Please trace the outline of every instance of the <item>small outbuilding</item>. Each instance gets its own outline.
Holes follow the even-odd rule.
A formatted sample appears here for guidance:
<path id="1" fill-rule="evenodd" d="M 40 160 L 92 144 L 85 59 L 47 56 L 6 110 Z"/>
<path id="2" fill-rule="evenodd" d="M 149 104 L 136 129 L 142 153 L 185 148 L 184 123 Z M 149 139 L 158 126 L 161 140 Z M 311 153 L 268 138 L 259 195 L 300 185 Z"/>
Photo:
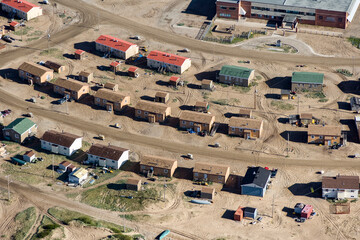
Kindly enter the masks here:
<path id="1" fill-rule="evenodd" d="M 61 73 L 66 70 L 66 66 L 61 64 L 50 61 L 46 61 L 45 64 L 46 67 L 51 69 L 55 71 L 53 72 Z"/>
<path id="2" fill-rule="evenodd" d="M 88 176 L 88 171 L 86 169 L 82 168 L 79 168 L 69 174 L 69 182 L 72 183 L 82 185 L 86 180 Z"/>
<path id="3" fill-rule="evenodd" d="M 207 187 L 202 187 L 201 192 L 201 198 L 206 199 L 213 200 L 215 195 L 215 188 Z"/>
<path id="4" fill-rule="evenodd" d="M 112 63 L 111 61 L 110 67 L 113 72 L 114 72 L 118 71 L 121 65 L 121 63 L 117 61 L 113 61 Z"/>
<path id="5" fill-rule="evenodd" d="M 84 55 L 85 51 L 79 49 L 75 51 L 74 54 L 74 58 L 78 60 L 82 60 L 84 58 L 85 54 Z"/>
<path id="6" fill-rule="evenodd" d="M 310 113 L 301 113 L 300 116 L 300 123 L 305 126 L 309 126 L 308 125 L 313 123 L 313 115 Z"/>
<path id="7" fill-rule="evenodd" d="M 312 205 L 304 205 L 306 206 L 302 209 L 301 214 L 301 218 L 304 218 L 309 219 L 311 215 L 312 211 L 313 213 L 313 209 Z"/>
<path id="8" fill-rule="evenodd" d="M 16 31 L 20 26 L 20 23 L 16 22 L 17 21 L 13 21 L 11 22 L 10 22 L 9 26 L 12 31 Z"/>
<path id="9" fill-rule="evenodd" d="M 29 150 L 31 151 L 27 151 L 23 156 L 23 160 L 27 162 L 31 162 L 35 161 L 35 154 L 33 150 Z"/>
<path id="10" fill-rule="evenodd" d="M 171 77 L 170 77 L 169 81 L 169 85 L 172 86 L 177 87 L 179 85 L 180 81 L 180 77 L 173 76 Z"/>
<path id="11" fill-rule="evenodd" d="M 104 88 L 114 91 L 117 91 L 118 89 L 118 84 L 110 82 L 106 82 L 104 86 Z"/>
<path id="12" fill-rule="evenodd" d="M 166 103 L 169 101 L 169 95 L 170 97 L 169 93 L 165 92 L 157 92 L 155 95 L 155 102 Z"/>
<path id="13" fill-rule="evenodd" d="M 255 208 L 249 207 L 245 207 L 243 210 L 244 216 L 243 214 L 244 218 L 256 219 L 257 215 L 257 209 Z"/>
<path id="14" fill-rule="evenodd" d="M 294 210 L 295 214 L 296 214 L 300 215 L 302 211 L 302 210 L 305 206 L 305 204 L 301 203 L 297 203 L 294 208 Z"/>
<path id="15" fill-rule="evenodd" d="M 137 78 L 139 76 L 138 69 L 137 67 L 130 67 L 128 70 L 128 75 L 131 77 Z"/>
<path id="16" fill-rule="evenodd" d="M 127 190 L 140 191 L 141 187 L 141 181 L 140 179 L 132 178 L 128 178 L 126 184 L 126 188 Z"/>
<path id="17" fill-rule="evenodd" d="M 244 215 L 243 208 L 244 207 L 239 206 L 237 210 L 235 211 L 234 216 L 234 220 L 236 221 L 240 221 L 242 220 Z"/>
<path id="18" fill-rule="evenodd" d="M 89 83 L 89 82 L 93 81 L 93 73 L 91 72 L 81 71 L 79 74 L 79 80 L 83 82 Z"/>
<path id="19" fill-rule="evenodd" d="M 252 111 L 251 109 L 241 108 L 239 111 L 239 117 L 246 118 L 252 118 Z"/>
<path id="20" fill-rule="evenodd" d="M 215 88 L 215 87 L 212 80 L 202 80 L 201 83 L 201 88 L 207 90 L 211 90 L 212 92 Z"/>
<path id="21" fill-rule="evenodd" d="M 60 169 L 66 172 L 70 172 L 70 173 L 74 171 L 76 168 L 73 164 L 68 161 L 62 161 L 59 165 L 59 169 Z"/>
<path id="22" fill-rule="evenodd" d="M 207 113 L 210 107 L 209 103 L 207 102 L 196 102 L 194 106 L 194 110 L 198 112 L 200 112 Z"/>
<path id="23" fill-rule="evenodd" d="M 280 99 L 285 100 L 289 100 L 290 98 L 290 90 L 285 89 L 281 89 L 280 95 Z"/>

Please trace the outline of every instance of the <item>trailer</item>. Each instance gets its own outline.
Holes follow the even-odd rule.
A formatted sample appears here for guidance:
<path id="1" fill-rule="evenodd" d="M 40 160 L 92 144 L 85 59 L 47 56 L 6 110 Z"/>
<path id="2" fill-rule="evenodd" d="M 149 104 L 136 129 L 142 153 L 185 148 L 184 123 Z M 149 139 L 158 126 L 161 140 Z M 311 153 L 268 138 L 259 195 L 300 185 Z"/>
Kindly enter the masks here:
<path id="1" fill-rule="evenodd" d="M 14 164 L 17 164 L 21 166 L 24 165 L 26 165 L 26 162 L 17 158 L 13 157 L 11 157 L 11 161 L 12 160 Z"/>
<path id="2" fill-rule="evenodd" d="M 165 238 L 170 232 L 170 230 L 166 230 L 162 232 L 158 238 L 158 240 L 161 240 Z"/>

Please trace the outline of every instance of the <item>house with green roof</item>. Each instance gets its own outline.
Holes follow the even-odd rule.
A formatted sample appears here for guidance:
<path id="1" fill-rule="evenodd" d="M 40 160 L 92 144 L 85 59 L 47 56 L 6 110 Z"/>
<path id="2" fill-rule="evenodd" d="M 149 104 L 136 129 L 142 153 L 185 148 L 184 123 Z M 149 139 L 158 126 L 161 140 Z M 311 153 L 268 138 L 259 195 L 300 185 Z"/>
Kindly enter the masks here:
<path id="1" fill-rule="evenodd" d="M 218 77 L 218 81 L 221 83 L 232 85 L 236 85 L 246 87 L 248 87 L 251 81 L 254 77 L 255 71 L 252 69 L 247 68 L 238 66 L 228 65 L 223 65 L 221 69 Z"/>
<path id="2" fill-rule="evenodd" d="M 321 92 L 323 87 L 324 75 L 323 73 L 305 72 L 293 72 L 291 82 L 291 90 L 295 92 L 306 91 Z"/>
<path id="3" fill-rule="evenodd" d="M 16 142 L 21 143 L 28 137 L 36 134 L 37 130 L 37 126 L 34 122 L 27 118 L 17 118 L 7 126 L 3 129 L 3 135 L 6 140 L 8 140 Z"/>

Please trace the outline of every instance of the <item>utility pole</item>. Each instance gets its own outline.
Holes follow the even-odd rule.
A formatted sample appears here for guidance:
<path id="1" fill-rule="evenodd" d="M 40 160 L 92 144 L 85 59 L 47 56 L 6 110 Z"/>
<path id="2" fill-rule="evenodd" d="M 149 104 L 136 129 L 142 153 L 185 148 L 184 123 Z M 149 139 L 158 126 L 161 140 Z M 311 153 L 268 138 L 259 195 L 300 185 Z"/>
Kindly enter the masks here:
<path id="1" fill-rule="evenodd" d="M 165 201 L 165 197 L 166 187 L 167 187 L 165 182 L 165 178 L 164 180 L 164 203 Z"/>
<path id="2" fill-rule="evenodd" d="M 355 57 L 354 56 L 352 57 L 353 61 L 353 71 L 352 72 L 354 77 L 356 75 L 355 70 Z"/>
<path id="3" fill-rule="evenodd" d="M 299 116 L 300 114 L 300 96 L 298 96 L 298 103 L 297 110 Z"/>
<path id="4" fill-rule="evenodd" d="M 289 135 L 290 135 L 288 131 L 287 133 L 287 157 L 289 157 Z"/>
<path id="5" fill-rule="evenodd" d="M 5 176 L 7 177 L 7 183 L 8 197 L 8 201 L 10 201 L 10 175 Z"/>
<path id="6" fill-rule="evenodd" d="M 50 34 L 48 34 L 47 37 L 48 43 L 48 47 L 47 45 L 48 49 L 48 54 L 49 52 L 50 48 L 49 50 L 50 46 Z"/>
<path id="7" fill-rule="evenodd" d="M 254 110 L 256 110 L 256 94 L 257 92 L 256 87 L 255 85 L 254 94 Z"/>
<path id="8" fill-rule="evenodd" d="M 52 156 L 52 176 L 54 180 L 54 156 Z"/>

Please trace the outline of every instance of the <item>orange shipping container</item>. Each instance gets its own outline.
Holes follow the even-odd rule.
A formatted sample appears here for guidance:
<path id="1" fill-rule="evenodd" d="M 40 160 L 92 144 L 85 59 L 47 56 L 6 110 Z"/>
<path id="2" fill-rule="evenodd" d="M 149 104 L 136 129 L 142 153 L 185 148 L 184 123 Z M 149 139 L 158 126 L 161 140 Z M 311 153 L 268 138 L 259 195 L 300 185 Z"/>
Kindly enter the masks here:
<path id="1" fill-rule="evenodd" d="M 243 209 L 240 205 L 234 214 L 234 220 L 237 221 L 241 221 L 243 218 Z"/>

